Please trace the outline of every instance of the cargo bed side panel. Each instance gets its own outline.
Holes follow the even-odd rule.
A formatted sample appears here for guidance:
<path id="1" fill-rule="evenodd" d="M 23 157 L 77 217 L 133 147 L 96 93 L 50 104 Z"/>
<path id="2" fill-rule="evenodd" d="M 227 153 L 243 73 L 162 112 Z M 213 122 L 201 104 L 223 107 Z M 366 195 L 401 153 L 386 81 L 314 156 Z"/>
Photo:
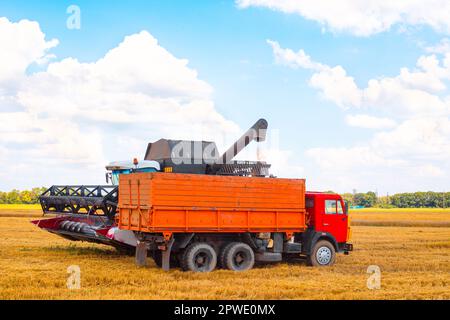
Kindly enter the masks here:
<path id="1" fill-rule="evenodd" d="M 147 232 L 230 232 L 289 231 L 296 232 L 305 230 L 305 181 L 298 179 L 273 179 L 267 178 L 233 177 L 181 174 L 159 173 L 139 173 L 141 174 L 122 175 L 120 179 L 119 196 L 119 226 L 124 229 Z"/>

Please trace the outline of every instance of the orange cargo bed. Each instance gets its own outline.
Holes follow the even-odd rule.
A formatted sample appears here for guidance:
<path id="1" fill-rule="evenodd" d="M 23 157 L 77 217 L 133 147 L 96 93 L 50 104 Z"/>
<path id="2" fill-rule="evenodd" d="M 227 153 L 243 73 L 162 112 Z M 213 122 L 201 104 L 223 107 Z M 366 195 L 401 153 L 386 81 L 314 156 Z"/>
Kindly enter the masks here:
<path id="1" fill-rule="evenodd" d="M 137 174 L 121 175 L 119 185 L 119 213 L 118 224 L 121 229 L 153 233 L 206 232 L 284 232 L 288 233 L 299 232 L 306 230 L 305 213 L 305 179 L 290 179 L 246 177 L 162 173 L 135 173 Z"/>

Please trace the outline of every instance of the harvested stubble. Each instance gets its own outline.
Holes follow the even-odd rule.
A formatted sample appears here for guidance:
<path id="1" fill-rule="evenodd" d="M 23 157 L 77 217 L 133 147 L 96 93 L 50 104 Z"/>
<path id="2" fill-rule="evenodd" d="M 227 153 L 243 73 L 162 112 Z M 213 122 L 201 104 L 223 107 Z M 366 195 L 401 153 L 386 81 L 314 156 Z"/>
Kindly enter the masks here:
<path id="1" fill-rule="evenodd" d="M 163 272 L 152 263 L 146 268 L 135 268 L 133 257 L 119 255 L 115 250 L 104 246 L 81 243 L 73 243 L 38 229 L 29 223 L 30 218 L 14 216 L 14 210 L 10 210 L 10 216 L 0 216 L 0 299 L 234 299 L 450 299 L 450 227 L 354 226 L 353 231 L 353 242 L 356 250 L 348 256 L 339 255 L 336 266 L 328 268 L 310 268 L 301 262 L 260 266 L 248 272 L 238 273 L 222 270 L 207 274 L 184 273 L 178 270 Z M 382 273 L 381 290 L 371 290 L 366 287 L 368 265 L 379 265 Z M 71 265 L 79 265 L 81 269 L 81 290 L 69 290 L 66 285 L 68 276 L 67 267 Z M 369 215 L 370 220 L 387 221 L 386 213 Z M 352 214 L 353 219 L 367 220 L 367 216 Z M 431 212 L 429 221 L 440 221 Z M 34 215 L 39 216 L 39 212 L 35 210 Z M 419 221 L 427 217 L 421 215 Z M 448 213 L 444 220 L 448 222 Z"/>

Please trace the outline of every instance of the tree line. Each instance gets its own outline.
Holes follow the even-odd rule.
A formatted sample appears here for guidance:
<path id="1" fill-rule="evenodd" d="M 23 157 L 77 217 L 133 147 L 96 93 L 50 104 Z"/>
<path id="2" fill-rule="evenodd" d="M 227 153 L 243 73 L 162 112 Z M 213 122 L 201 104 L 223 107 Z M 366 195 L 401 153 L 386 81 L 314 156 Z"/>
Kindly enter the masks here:
<path id="1" fill-rule="evenodd" d="M 421 207 L 428 208 L 445 208 L 450 207 L 450 192 L 425 192 L 403 193 L 396 194 L 389 196 L 379 196 L 374 192 L 370 191 L 366 193 L 345 193 L 342 195 L 344 199 L 350 203 L 350 206 L 393 208 L 417 208 Z M 0 192 L 0 204 L 35 204 L 39 203 L 39 196 L 47 189 L 43 187 L 29 190 L 20 191 L 15 189 L 8 192 Z"/>
<path id="2" fill-rule="evenodd" d="M 41 188 L 34 188 L 30 190 L 26 190 L 20 191 L 15 189 L 8 192 L 4 192 L 0 191 L 0 204 L 35 204 L 39 203 L 39 197 L 43 192 L 47 190 L 47 189 L 43 187 Z"/>
<path id="3" fill-rule="evenodd" d="M 342 195 L 344 199 L 348 201 L 351 206 L 370 207 L 395 208 L 446 208 L 450 207 L 450 192 L 430 192 L 399 193 L 389 196 L 379 196 L 374 192 L 370 191 L 366 193 L 346 193 Z"/>

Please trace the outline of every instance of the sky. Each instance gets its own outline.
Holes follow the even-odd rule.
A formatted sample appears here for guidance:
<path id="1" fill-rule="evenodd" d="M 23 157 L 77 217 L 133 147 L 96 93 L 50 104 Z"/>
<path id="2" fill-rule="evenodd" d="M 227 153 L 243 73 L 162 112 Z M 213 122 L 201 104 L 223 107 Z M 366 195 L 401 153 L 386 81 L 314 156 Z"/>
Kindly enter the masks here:
<path id="1" fill-rule="evenodd" d="M 103 184 L 106 163 L 143 157 L 147 143 L 163 138 L 217 141 L 220 150 L 224 150 L 260 117 L 269 121 L 268 140 L 258 146 L 253 145 L 241 155 L 241 159 L 264 160 L 272 164 L 271 173 L 279 177 L 306 178 L 308 190 L 331 190 L 339 192 L 374 191 L 381 195 L 401 192 L 450 190 L 450 97 L 448 88 L 450 76 L 450 3 L 444 0 L 420 1 L 307 0 L 151 1 L 10 1 L 0 0 L 0 190 L 4 191 L 56 184 Z"/>

